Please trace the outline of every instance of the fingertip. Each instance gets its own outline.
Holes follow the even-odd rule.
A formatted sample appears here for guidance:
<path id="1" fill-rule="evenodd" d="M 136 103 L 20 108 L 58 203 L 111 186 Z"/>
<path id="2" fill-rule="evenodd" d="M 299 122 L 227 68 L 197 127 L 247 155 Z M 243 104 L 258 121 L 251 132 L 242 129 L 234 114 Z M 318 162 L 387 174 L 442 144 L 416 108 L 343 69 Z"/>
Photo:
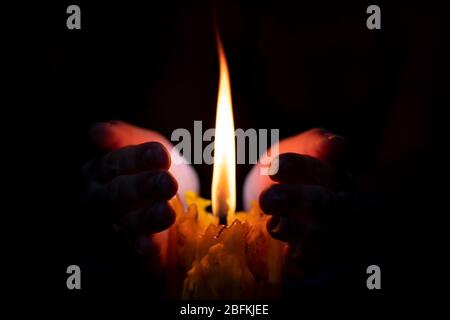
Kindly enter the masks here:
<path id="1" fill-rule="evenodd" d="M 114 150 L 117 143 L 117 138 L 112 128 L 113 125 L 109 122 L 98 122 L 91 125 L 90 130 L 90 135 L 92 140 L 96 146 L 103 150 Z"/>
<path id="2" fill-rule="evenodd" d="M 176 193 L 178 189 L 178 184 L 176 180 L 169 172 L 165 171 L 162 171 L 151 174 L 147 182 L 147 193 L 155 198 L 163 200 L 170 200 Z"/>
<path id="3" fill-rule="evenodd" d="M 271 236 L 275 239 L 282 241 L 288 241 L 297 236 L 300 236 L 297 233 L 293 224 L 288 218 L 284 217 L 276 216 L 272 216 L 266 224 L 267 230 Z"/>
<path id="4" fill-rule="evenodd" d="M 304 159 L 306 156 L 295 153 L 284 153 L 277 156 L 276 161 L 274 165 L 276 166 L 276 172 L 273 168 L 274 174 L 269 177 L 274 181 L 279 182 L 291 180 L 296 174 L 303 165 Z"/>
<path id="5" fill-rule="evenodd" d="M 176 216 L 175 212 L 171 206 L 166 202 L 157 202 L 143 212 L 141 230 L 144 233 L 154 233 L 162 231 L 168 228 L 175 222 Z"/>
<path id="6" fill-rule="evenodd" d="M 323 132 L 322 138 L 318 141 L 317 148 L 317 155 L 319 159 L 325 161 L 329 163 L 333 163 L 343 155 L 348 146 L 348 142 L 346 139 L 339 135 L 328 132 Z"/>
<path id="7" fill-rule="evenodd" d="M 271 232 L 274 228 L 276 228 L 279 223 L 280 219 L 280 216 L 276 215 L 272 215 L 268 220 L 266 224 L 267 231 Z"/>
<path id="8" fill-rule="evenodd" d="M 343 153 L 348 147 L 348 140 L 341 136 L 337 135 L 331 135 L 327 137 L 327 138 L 330 144 L 330 149 L 332 149 L 333 153 L 339 155 Z"/>
<path id="9" fill-rule="evenodd" d="M 154 141 L 145 144 L 144 159 L 146 166 L 153 167 L 165 170 L 169 170 L 171 163 L 171 159 L 169 153 L 165 147 L 161 143 Z"/>
<path id="10" fill-rule="evenodd" d="M 259 203 L 262 210 L 265 214 L 271 215 L 277 212 L 281 207 L 283 202 L 282 195 L 282 194 L 275 189 L 276 185 L 271 187 L 270 187 L 262 192 L 260 195 L 259 199 Z"/>

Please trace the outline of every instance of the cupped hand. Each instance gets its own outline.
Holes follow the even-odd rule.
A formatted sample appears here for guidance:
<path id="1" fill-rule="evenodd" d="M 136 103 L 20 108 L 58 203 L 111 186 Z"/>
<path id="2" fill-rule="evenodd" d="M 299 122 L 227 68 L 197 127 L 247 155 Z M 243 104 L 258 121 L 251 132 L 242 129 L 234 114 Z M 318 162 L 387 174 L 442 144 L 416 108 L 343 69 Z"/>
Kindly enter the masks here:
<path id="1" fill-rule="evenodd" d="M 171 162 L 171 157 L 180 155 L 169 153 L 173 146 L 159 133 L 141 128 L 119 121 L 94 124 L 91 131 L 92 139 L 101 152 L 100 156 L 92 160 L 82 168 L 83 187 L 82 194 L 82 203 L 93 210 L 93 214 L 101 214 L 105 224 L 110 223 L 114 231 L 120 234 L 124 234 L 133 241 L 140 241 L 149 235 L 159 232 L 168 228 L 175 221 L 175 214 L 168 202 L 180 189 L 182 193 L 188 190 L 198 191 L 199 182 L 196 174 L 192 167 L 179 161 L 175 164 Z"/>
<path id="2" fill-rule="evenodd" d="M 316 128 L 282 141 L 278 145 L 278 154 L 271 153 L 272 160 L 268 175 L 261 175 L 261 163 L 254 167 L 249 176 L 244 187 L 244 199 L 248 202 L 252 199 L 259 199 L 260 206 L 265 213 L 271 215 L 266 228 L 272 236 L 289 244 L 289 254 L 291 258 L 303 263 L 314 262 L 324 250 L 324 243 L 328 236 L 327 229 L 338 222 L 342 211 L 346 206 L 350 197 L 350 176 L 339 164 L 347 144 L 346 140 L 323 129 Z"/>

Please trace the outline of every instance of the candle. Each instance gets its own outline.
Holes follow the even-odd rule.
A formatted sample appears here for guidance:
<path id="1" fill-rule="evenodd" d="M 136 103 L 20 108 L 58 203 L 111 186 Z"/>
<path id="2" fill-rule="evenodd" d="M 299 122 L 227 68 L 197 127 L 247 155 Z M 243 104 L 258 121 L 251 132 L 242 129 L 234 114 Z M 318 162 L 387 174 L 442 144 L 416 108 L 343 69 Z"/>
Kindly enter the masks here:
<path id="1" fill-rule="evenodd" d="M 168 285 L 168 295 L 172 298 L 195 299 L 237 299 L 274 298 L 279 295 L 281 278 L 281 255 L 282 243 L 270 237 L 266 229 L 268 217 L 263 214 L 256 201 L 248 212 L 236 212 L 235 149 L 235 137 L 231 97 L 230 80 L 226 58 L 220 38 L 217 33 L 217 46 L 219 55 L 220 73 L 217 107 L 213 177 L 211 193 L 212 201 L 201 198 L 193 192 L 187 192 L 184 196 L 189 209 L 185 210 L 178 195 L 170 202 L 176 213 L 176 221 L 169 231 L 169 238 L 167 251 Z M 206 211 L 212 204 L 212 213 Z"/>

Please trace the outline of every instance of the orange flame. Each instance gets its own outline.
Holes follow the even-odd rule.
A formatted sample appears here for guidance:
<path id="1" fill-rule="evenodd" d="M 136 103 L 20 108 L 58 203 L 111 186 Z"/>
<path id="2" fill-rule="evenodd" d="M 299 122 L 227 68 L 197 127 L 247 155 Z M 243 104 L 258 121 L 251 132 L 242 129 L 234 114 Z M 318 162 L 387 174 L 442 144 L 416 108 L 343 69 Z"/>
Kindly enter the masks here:
<path id="1" fill-rule="evenodd" d="M 220 75 L 217 105 L 214 153 L 214 159 L 212 188 L 211 192 L 212 196 L 212 210 L 214 215 L 219 217 L 219 219 L 223 224 L 227 221 L 233 221 L 236 207 L 236 177 L 235 148 L 235 134 L 233 116 L 230 82 L 228 66 L 221 39 L 219 33 L 216 32 L 217 45 L 219 58 L 220 70 Z"/>

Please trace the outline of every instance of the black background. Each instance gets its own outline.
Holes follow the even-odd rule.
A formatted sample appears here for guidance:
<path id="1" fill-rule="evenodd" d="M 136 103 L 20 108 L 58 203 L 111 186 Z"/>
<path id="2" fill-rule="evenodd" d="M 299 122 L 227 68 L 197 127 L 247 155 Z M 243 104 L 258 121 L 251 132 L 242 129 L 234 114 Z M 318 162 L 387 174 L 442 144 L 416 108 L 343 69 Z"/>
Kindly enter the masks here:
<path id="1" fill-rule="evenodd" d="M 361 230 L 367 239 L 355 239 L 371 253 L 361 261 L 369 263 L 371 258 L 384 263 L 384 291 L 404 283 L 394 273 L 403 266 L 397 259 L 405 255 L 406 261 L 417 259 L 417 251 L 425 251 L 419 235 L 406 226 L 411 222 L 432 221 L 438 212 L 436 198 L 441 197 L 434 180 L 440 176 L 437 152 L 443 144 L 443 108 L 448 82 L 447 40 L 443 8 L 431 4 L 391 1 L 218 1 L 218 19 L 230 68 L 236 128 L 279 128 L 283 138 L 316 126 L 324 127 L 347 138 L 351 145 L 348 161 L 349 168 L 359 180 L 362 190 L 374 198 L 383 200 L 367 209 L 370 230 Z M 84 250 L 92 246 L 92 227 L 78 209 L 79 187 L 78 168 L 97 154 L 89 139 L 89 127 L 93 122 L 119 119 L 158 131 L 167 136 L 176 128 L 192 128 L 194 120 L 202 120 L 205 127 L 213 127 L 217 94 L 218 68 L 212 23 L 212 1 L 151 1 L 140 3 L 124 3 L 77 1 L 81 9 L 82 30 L 66 29 L 66 6 L 76 3 L 40 4 L 22 10 L 34 18 L 23 40 L 24 48 L 19 57 L 27 70 L 17 110 L 32 123 L 21 140 L 34 155 L 27 168 L 40 177 L 33 180 L 30 201 L 17 202 L 18 211 L 30 212 L 28 205 L 33 207 L 26 253 L 30 260 L 39 261 L 46 271 L 44 281 L 51 292 L 70 297 L 88 292 L 68 292 L 65 286 L 65 267 L 70 264 L 83 264 L 87 258 Z M 371 4 L 380 5 L 382 13 L 382 30 L 366 29 L 366 7 Z M 208 198 L 213 168 L 207 166 L 195 166 L 201 178 L 202 195 Z M 238 192 L 248 170 L 249 166 L 238 166 Z M 364 269 L 361 273 L 361 290 L 365 287 Z"/>

